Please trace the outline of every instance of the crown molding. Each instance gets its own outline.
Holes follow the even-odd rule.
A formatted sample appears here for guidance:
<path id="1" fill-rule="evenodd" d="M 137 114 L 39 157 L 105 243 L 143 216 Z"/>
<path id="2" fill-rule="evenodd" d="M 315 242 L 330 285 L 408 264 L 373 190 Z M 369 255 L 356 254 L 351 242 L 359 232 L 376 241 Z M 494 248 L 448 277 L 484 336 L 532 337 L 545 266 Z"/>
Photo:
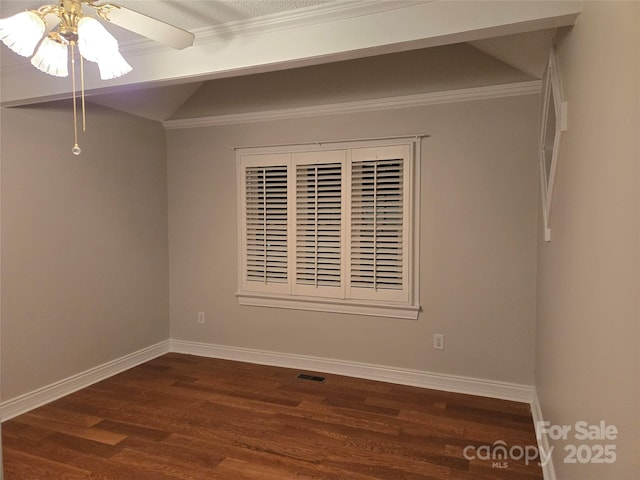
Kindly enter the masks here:
<path id="1" fill-rule="evenodd" d="M 272 110 L 231 114 L 225 114 L 195 118 L 167 120 L 162 123 L 167 130 L 217 126 L 288 119 L 326 115 L 356 113 L 371 111 L 424 106 L 429 105 L 501 98 L 515 96 L 539 94 L 541 87 L 541 80 L 530 81 L 446 91 L 373 99 L 367 100 Z"/>
<path id="2" fill-rule="evenodd" d="M 357 0 L 329 3 L 313 7 L 268 15 L 199 29 L 192 31 L 196 36 L 196 43 L 200 45 L 217 41 L 227 36 L 241 36 L 259 35 L 284 29 L 297 28 L 323 23 L 339 21 L 344 19 L 369 15 L 429 3 L 423 0 L 400 0 L 376 2 Z"/>

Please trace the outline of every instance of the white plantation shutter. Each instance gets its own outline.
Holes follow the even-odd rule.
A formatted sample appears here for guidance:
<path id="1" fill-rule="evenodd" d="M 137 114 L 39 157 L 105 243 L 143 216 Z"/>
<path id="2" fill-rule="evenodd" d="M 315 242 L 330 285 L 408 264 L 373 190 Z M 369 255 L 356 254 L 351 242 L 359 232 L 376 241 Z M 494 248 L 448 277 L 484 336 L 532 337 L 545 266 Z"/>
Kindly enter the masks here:
<path id="1" fill-rule="evenodd" d="M 239 183 L 238 196 L 241 215 L 238 229 L 240 241 L 238 298 L 242 304 L 417 319 L 419 309 L 416 267 L 417 257 L 413 226 L 418 205 L 417 182 L 414 178 L 415 161 L 413 157 L 414 141 L 391 143 L 360 141 L 348 148 L 343 146 L 298 146 L 283 154 L 281 146 L 239 155 L 238 173 Z"/>
<path id="2" fill-rule="evenodd" d="M 284 164 L 277 165 L 247 165 L 244 169 L 244 198 L 245 202 L 244 215 L 244 270 L 246 282 L 261 290 L 284 291 L 288 289 L 290 272 L 288 254 L 288 166 Z"/>
<path id="3" fill-rule="evenodd" d="M 408 233 L 407 229 L 406 182 L 406 161 L 408 157 L 403 147 L 395 148 L 354 150 L 351 167 L 350 258 L 349 284 L 351 298 L 381 299 L 402 301 L 408 298 L 407 272 L 408 264 L 407 241 Z"/>
<path id="4" fill-rule="evenodd" d="M 295 156 L 296 170 L 296 248 L 294 289 L 296 293 L 308 295 L 343 296 L 344 289 L 342 253 L 343 233 L 343 175 L 344 151 L 300 154 Z"/>

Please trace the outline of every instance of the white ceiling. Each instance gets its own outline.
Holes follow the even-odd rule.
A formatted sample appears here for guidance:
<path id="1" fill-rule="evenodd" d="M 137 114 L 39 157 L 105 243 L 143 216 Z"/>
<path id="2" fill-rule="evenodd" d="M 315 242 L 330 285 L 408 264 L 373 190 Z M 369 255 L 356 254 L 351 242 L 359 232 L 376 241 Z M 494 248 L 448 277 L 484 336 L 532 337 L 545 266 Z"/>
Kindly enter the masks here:
<path id="1" fill-rule="evenodd" d="M 113 25 L 106 26 L 119 40 L 122 53 L 135 70 L 126 76 L 107 82 L 100 81 L 91 69 L 85 69 L 86 90 L 92 101 L 157 120 L 164 120 L 206 80 L 271 71 L 461 42 L 468 42 L 477 48 L 531 75 L 540 77 L 556 27 L 574 24 L 580 8 L 579 1 L 400 0 L 119 0 L 118 4 L 196 33 L 195 45 L 181 51 L 174 51 Z M 2 105 L 17 105 L 66 98 L 70 95 L 70 81 L 48 76 L 34 69 L 27 61 L 2 46 L 0 61 Z M 23 10 L 40 6 L 47 1 L 19 0 L 1 0 L 0 16 L 5 17 Z"/>
<path id="2" fill-rule="evenodd" d="M 328 3 L 337 0 L 178 0 L 119 0 L 114 2 L 96 1 L 97 4 L 106 3 L 114 3 L 191 31 L 202 28 L 247 20 L 252 18 L 312 7 Z M 34 9 L 44 4 L 54 4 L 57 0 L 1 0 L 0 5 L 0 13 L 3 18 L 28 9 Z M 133 34 L 125 34 L 120 40 L 126 42 L 138 37 Z M 91 10 L 85 7 L 85 13 Z M 114 31 L 121 30 L 115 27 Z"/>

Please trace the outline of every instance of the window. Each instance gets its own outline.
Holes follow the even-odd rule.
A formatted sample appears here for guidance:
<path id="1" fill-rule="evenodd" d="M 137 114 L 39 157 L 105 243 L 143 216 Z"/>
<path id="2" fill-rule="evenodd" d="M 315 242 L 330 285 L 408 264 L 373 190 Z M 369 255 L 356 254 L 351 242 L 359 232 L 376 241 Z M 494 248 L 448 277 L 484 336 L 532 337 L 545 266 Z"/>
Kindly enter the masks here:
<path id="1" fill-rule="evenodd" d="M 237 294 L 241 304 L 372 315 L 416 319 L 418 314 L 417 249 L 418 182 L 416 154 L 420 139 L 385 141 L 376 141 L 265 148 L 244 148 L 238 150 L 239 252 L 239 290 Z"/>

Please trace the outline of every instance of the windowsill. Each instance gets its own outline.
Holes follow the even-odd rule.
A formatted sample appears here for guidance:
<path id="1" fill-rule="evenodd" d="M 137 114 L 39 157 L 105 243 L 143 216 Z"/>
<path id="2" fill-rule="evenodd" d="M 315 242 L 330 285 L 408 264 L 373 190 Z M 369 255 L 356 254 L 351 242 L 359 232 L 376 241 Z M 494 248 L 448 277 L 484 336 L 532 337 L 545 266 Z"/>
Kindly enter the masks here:
<path id="1" fill-rule="evenodd" d="M 369 302 L 365 303 L 358 301 L 320 298 L 282 295 L 251 292 L 236 292 L 240 305 L 280 308 L 348 314 L 374 316 L 403 319 L 416 320 L 420 309 L 420 305 L 413 305 Z"/>

